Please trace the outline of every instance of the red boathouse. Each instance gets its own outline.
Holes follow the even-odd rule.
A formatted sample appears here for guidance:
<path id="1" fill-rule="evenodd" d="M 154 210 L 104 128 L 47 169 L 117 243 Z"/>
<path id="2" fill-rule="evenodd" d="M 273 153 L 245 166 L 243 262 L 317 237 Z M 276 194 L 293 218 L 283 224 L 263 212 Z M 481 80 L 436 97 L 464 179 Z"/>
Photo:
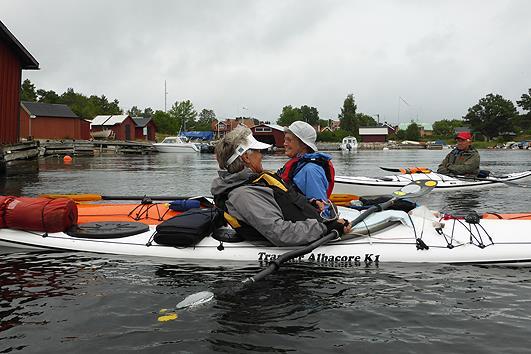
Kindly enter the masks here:
<path id="1" fill-rule="evenodd" d="M 19 115 L 20 109 L 20 94 L 22 70 L 39 70 L 39 64 L 35 59 L 14 36 L 0 20 L 0 144 L 14 144 L 19 141 L 20 127 Z"/>

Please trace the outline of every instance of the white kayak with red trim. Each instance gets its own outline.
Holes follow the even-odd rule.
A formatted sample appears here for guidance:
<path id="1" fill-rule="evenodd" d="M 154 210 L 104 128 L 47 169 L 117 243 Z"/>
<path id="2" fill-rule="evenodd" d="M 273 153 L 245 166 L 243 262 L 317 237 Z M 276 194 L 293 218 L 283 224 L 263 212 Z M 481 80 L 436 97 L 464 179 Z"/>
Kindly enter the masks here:
<path id="1" fill-rule="evenodd" d="M 512 185 L 531 179 L 531 170 L 513 173 L 501 176 L 481 178 L 467 177 L 453 177 L 434 172 L 425 173 L 399 174 L 380 177 L 335 176 L 335 181 L 333 193 L 340 194 L 352 194 L 360 196 L 373 196 L 388 195 L 413 181 L 429 179 L 438 182 L 433 191 L 435 192 L 487 188 Z"/>
<path id="2" fill-rule="evenodd" d="M 374 265 L 396 262 L 429 263 L 444 263 L 461 264 L 465 263 L 482 264 L 492 263 L 531 264 L 531 214 L 518 214 L 509 216 L 479 217 L 474 213 L 463 218 L 447 217 L 446 219 L 436 216 L 425 207 L 419 207 L 408 213 L 401 211 L 387 210 L 373 214 L 355 227 L 352 233 L 330 242 L 293 261 L 312 262 L 329 266 Z M 129 228 L 125 234 L 113 235 L 112 225 L 107 221 L 101 221 L 102 233 L 107 226 L 107 237 L 101 238 L 99 234 L 70 236 L 67 232 L 48 233 L 0 228 L 0 246 L 35 249 L 41 249 L 149 257 L 207 262 L 211 260 L 249 261 L 268 262 L 286 252 L 300 247 L 275 247 L 263 241 L 248 241 L 230 242 L 231 238 L 219 230 L 213 235 L 209 235 L 191 247 L 174 247 L 157 244 L 153 239 L 156 225 L 149 225 L 139 222 L 119 222 Z M 360 211 L 340 207 L 341 216 L 353 221 Z M 229 233 L 232 229 L 221 229 Z M 135 232 L 135 225 L 139 227 Z"/>

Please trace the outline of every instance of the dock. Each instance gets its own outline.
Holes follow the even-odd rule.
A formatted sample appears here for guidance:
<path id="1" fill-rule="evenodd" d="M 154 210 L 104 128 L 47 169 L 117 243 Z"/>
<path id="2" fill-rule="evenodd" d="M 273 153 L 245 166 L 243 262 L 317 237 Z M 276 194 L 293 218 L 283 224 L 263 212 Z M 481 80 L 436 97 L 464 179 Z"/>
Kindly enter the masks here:
<path id="1" fill-rule="evenodd" d="M 93 156 L 96 154 L 112 153 L 119 154 L 148 154 L 156 152 L 156 150 L 150 142 L 130 141 L 102 140 L 95 140 L 91 141 L 83 140 L 64 140 L 60 141 L 47 141 L 41 142 L 40 146 L 41 156 L 60 155 L 87 156 Z"/>
<path id="2" fill-rule="evenodd" d="M 39 156 L 43 157 L 52 156 L 93 156 L 97 154 L 104 154 L 108 153 L 117 154 L 148 154 L 155 153 L 156 149 L 151 142 L 137 141 L 94 140 L 70 140 L 32 140 L 9 145 L 0 145 L 0 175 L 9 175 L 10 170 L 17 170 L 16 164 L 18 167 L 22 161 L 31 160 L 37 160 Z"/>

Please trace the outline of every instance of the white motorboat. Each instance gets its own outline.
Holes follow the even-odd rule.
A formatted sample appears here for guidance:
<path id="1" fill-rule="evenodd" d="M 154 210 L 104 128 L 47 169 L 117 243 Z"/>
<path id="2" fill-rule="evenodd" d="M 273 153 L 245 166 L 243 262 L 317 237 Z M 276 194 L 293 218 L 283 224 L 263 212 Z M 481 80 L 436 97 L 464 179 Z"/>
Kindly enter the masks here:
<path id="1" fill-rule="evenodd" d="M 195 152 L 199 152 L 200 148 L 194 143 L 185 141 L 183 138 L 176 136 L 172 137 L 167 137 L 160 143 L 154 143 L 153 145 L 158 152 L 167 153 Z"/>
<path id="2" fill-rule="evenodd" d="M 350 136 L 346 136 L 348 137 L 343 138 L 342 142 L 340 145 L 340 149 L 343 151 L 352 151 L 357 150 L 358 146 L 358 143 L 356 137 Z"/>

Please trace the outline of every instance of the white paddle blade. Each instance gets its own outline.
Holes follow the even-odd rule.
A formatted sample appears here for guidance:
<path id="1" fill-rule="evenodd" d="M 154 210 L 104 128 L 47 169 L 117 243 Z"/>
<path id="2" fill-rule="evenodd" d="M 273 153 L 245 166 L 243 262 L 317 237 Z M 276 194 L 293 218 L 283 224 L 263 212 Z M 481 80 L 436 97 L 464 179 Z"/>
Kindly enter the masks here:
<path id="1" fill-rule="evenodd" d="M 399 198 L 403 198 L 407 197 L 409 198 L 418 197 L 427 193 L 431 191 L 437 184 L 437 182 L 432 180 L 417 180 L 407 185 L 403 186 L 400 190 L 393 192 L 393 196 Z"/>
<path id="2" fill-rule="evenodd" d="M 194 307 L 208 302 L 212 300 L 214 298 L 214 294 L 212 292 L 208 291 L 202 291 L 188 296 L 183 300 L 176 305 L 176 309 L 181 309 Z"/>

